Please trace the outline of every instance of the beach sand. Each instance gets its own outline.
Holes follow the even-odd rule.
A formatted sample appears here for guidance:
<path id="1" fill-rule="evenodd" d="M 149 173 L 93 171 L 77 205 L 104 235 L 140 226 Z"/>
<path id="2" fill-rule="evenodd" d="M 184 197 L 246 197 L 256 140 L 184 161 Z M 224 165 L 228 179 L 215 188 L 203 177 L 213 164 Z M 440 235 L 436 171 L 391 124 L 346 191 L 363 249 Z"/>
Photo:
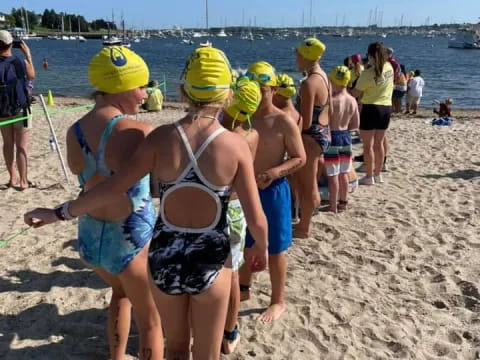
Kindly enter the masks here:
<path id="1" fill-rule="evenodd" d="M 384 184 L 360 188 L 350 196 L 350 210 L 340 215 L 321 213 L 314 217 L 311 237 L 305 240 L 295 239 L 293 247 L 288 253 L 287 303 L 289 312 L 273 324 L 263 325 L 254 319 L 269 302 L 269 279 L 267 271 L 257 275 L 253 288 L 253 299 L 242 304 L 240 316 L 241 341 L 237 352 L 224 359 L 312 359 L 480 359 L 480 296 L 479 292 L 480 256 L 479 218 L 480 204 L 480 110 L 454 111 L 456 119 L 452 127 L 434 127 L 424 122 L 433 116 L 430 109 L 424 109 L 416 116 L 398 116 L 393 119 L 389 133 L 391 153 Z M 76 223 L 58 223 L 39 229 L 29 231 L 15 238 L 0 250 L 0 359 L 107 359 L 106 320 L 110 292 L 102 281 L 80 261 L 76 249 Z M 66 184 L 57 156 L 49 147 L 49 130 L 41 111 L 37 109 L 32 134 L 29 171 L 31 180 L 38 182 L 39 188 L 19 192 L 13 189 L 0 191 L 0 239 L 23 228 L 23 212 L 38 206 L 52 207 L 75 196 L 79 190 L 75 178 Z M 181 117 L 184 112 L 183 105 L 172 103 L 162 113 L 138 115 L 139 119 L 158 125 Z M 53 122 L 63 151 L 66 129 L 86 111 L 53 116 Z M 89 102 L 81 99 L 56 98 L 55 110 Z M 136 359 L 138 333 L 132 328 L 127 359 Z M 9 179 L 2 160 L 0 166 L 0 185 Z"/>

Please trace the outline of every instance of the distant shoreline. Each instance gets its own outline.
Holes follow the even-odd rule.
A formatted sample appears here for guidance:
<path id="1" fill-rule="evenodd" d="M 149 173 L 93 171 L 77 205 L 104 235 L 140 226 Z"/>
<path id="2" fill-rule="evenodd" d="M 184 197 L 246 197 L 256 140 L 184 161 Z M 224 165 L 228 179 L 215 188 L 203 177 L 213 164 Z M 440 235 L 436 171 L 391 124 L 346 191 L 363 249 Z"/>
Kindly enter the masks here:
<path id="1" fill-rule="evenodd" d="M 76 96 L 57 94 L 59 95 L 54 94 L 54 100 L 60 100 L 58 104 L 63 106 L 68 105 L 83 105 L 94 101 L 88 96 Z M 470 108 L 466 107 L 462 107 L 456 108 L 454 104 L 453 109 L 454 116 L 471 116 L 480 117 L 480 106 Z M 169 99 L 164 102 L 164 108 L 171 109 L 179 109 L 188 107 L 188 103 L 179 99 Z M 420 104 L 421 113 L 416 116 L 422 118 L 429 117 L 433 117 L 437 116 L 431 111 L 434 107 L 434 105 L 432 105 Z M 38 98 L 38 94 L 33 94 L 33 96 Z M 43 94 L 45 99 L 46 101 L 46 94 Z M 479 114 L 470 114 L 473 112 Z"/>

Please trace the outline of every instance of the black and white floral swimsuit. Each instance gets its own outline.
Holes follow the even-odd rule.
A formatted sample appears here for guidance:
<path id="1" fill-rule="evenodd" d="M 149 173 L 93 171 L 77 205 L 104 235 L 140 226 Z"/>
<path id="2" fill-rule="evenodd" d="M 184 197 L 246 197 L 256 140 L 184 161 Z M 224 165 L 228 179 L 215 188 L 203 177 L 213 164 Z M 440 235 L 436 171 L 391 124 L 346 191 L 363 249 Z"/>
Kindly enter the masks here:
<path id="1" fill-rule="evenodd" d="M 204 292 L 212 285 L 230 254 L 229 228 L 227 222 L 227 211 L 231 190 L 230 186 L 216 186 L 210 183 L 203 175 L 197 163 L 199 158 L 210 143 L 225 130 L 223 127 L 218 129 L 208 137 L 194 155 L 185 133 L 179 122 L 175 124 L 190 158 L 190 162 L 175 182 L 160 184 L 160 213 L 155 228 L 154 236 L 149 249 L 149 265 L 151 274 L 159 289 L 166 294 L 175 295 L 185 294 L 194 295 Z M 187 228 L 179 227 L 169 223 L 165 215 L 165 201 L 172 192 L 183 187 L 192 187 L 200 189 L 210 195 L 215 201 L 217 205 L 217 211 L 215 219 L 210 226 L 203 228 Z"/>

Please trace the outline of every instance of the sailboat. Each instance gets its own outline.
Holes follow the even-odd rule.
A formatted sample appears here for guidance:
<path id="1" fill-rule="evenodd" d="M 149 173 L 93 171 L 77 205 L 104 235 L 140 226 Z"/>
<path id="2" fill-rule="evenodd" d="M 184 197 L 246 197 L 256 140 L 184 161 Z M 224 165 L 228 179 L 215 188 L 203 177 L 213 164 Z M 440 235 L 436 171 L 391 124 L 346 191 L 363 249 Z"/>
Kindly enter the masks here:
<path id="1" fill-rule="evenodd" d="M 122 42 L 118 37 L 110 35 L 110 24 L 108 24 L 108 32 L 107 36 L 103 41 L 103 45 L 106 46 L 115 46 L 122 45 Z M 112 22 L 110 23 L 114 24 L 114 14 L 112 10 Z"/>
<path id="2" fill-rule="evenodd" d="M 70 34 L 72 33 L 71 17 L 69 14 L 69 30 Z M 76 36 L 70 35 L 69 38 L 71 40 L 75 40 L 78 38 L 74 37 Z"/>
<path id="3" fill-rule="evenodd" d="M 121 45 L 130 49 L 131 45 L 129 38 L 126 36 L 125 23 L 123 16 L 123 13 L 122 15 L 121 23 L 122 25 L 122 36 Z"/>
<path id="4" fill-rule="evenodd" d="M 61 31 L 62 33 L 61 40 L 70 40 L 69 36 L 64 35 L 64 29 L 65 31 L 64 26 L 65 28 L 64 20 L 64 16 L 62 12 L 61 23 Z"/>
<path id="5" fill-rule="evenodd" d="M 80 42 L 86 42 L 86 38 L 81 35 L 80 34 L 81 29 L 80 25 L 80 21 L 79 17 L 77 18 L 78 22 L 78 35 L 77 37 Z"/>

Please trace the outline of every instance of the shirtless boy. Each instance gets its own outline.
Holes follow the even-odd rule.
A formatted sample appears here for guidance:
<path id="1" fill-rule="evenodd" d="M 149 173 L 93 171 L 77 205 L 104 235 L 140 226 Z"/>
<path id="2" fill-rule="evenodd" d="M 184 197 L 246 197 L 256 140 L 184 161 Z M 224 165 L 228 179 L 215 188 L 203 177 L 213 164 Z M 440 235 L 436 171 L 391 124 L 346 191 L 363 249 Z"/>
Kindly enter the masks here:
<path id="1" fill-rule="evenodd" d="M 232 276 L 229 305 L 227 312 L 227 316 L 222 344 L 222 353 L 229 354 L 233 352 L 240 339 L 237 321 L 240 304 L 239 269 L 243 263 L 246 231 L 247 228 L 246 221 L 240 202 L 236 193 L 232 192 L 230 199 L 227 216 L 230 230 L 230 239 L 232 263 Z M 232 131 L 240 135 L 248 144 L 254 159 L 259 141 L 259 135 L 257 131 L 251 127 L 250 117 L 256 112 L 261 100 L 261 93 L 258 83 L 243 77 L 238 80 L 235 90 L 232 103 L 225 109 L 223 118 L 221 123 L 227 130 Z"/>
<path id="2" fill-rule="evenodd" d="M 274 68 L 270 64 L 260 61 L 251 65 L 246 75 L 260 84 L 262 95 L 262 100 L 258 109 L 253 118 L 253 125 L 260 135 L 259 143 L 254 165 L 262 206 L 268 221 L 268 232 L 269 270 L 272 289 L 270 306 L 259 317 L 259 321 L 270 322 L 278 318 L 285 310 L 285 285 L 287 268 L 285 251 L 291 246 L 292 240 L 290 189 L 286 177 L 305 165 L 306 157 L 299 129 L 295 121 L 282 111 L 273 105 L 272 99 L 277 89 L 277 82 Z M 242 293 L 242 300 L 248 299 L 252 275 L 247 267 L 243 266 L 240 271 L 240 286 Z M 246 244 L 247 248 L 254 244 L 252 237 L 247 233 Z M 285 153 L 290 157 L 285 161 Z"/>
<path id="3" fill-rule="evenodd" d="M 303 122 L 301 116 L 295 107 L 292 100 L 296 93 L 296 89 L 294 84 L 294 80 L 287 74 L 279 74 L 277 77 L 277 90 L 273 97 L 273 104 L 278 108 L 283 111 L 293 119 L 296 121 L 300 131 L 302 131 Z M 294 205 L 292 224 L 296 224 L 300 221 L 299 216 L 299 189 L 298 185 L 299 181 L 298 177 L 300 172 L 297 172 L 288 177 L 288 181 L 290 185 L 292 194 L 292 198 Z"/>
<path id="4" fill-rule="evenodd" d="M 324 155 L 325 166 L 328 180 L 330 211 L 335 213 L 346 210 L 347 204 L 348 185 L 352 159 L 352 144 L 349 130 L 353 130 L 358 129 L 359 123 L 359 115 L 358 106 L 355 98 L 348 93 L 346 89 L 351 77 L 349 69 L 344 66 L 337 66 L 330 71 L 329 78 L 332 84 L 332 113 L 330 121 L 331 133 L 332 140 L 331 145 Z"/>

